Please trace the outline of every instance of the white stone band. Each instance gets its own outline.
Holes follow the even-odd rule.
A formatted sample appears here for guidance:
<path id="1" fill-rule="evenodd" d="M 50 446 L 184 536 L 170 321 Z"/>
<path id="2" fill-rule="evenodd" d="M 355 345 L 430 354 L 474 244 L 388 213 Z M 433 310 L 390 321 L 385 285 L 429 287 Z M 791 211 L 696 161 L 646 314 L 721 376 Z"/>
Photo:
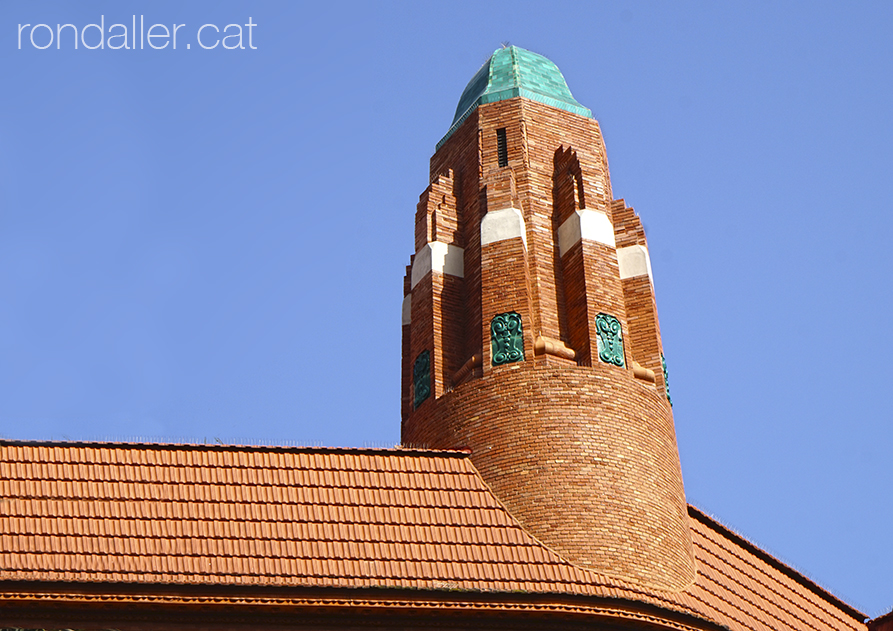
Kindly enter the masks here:
<path id="1" fill-rule="evenodd" d="M 617 254 L 620 276 L 623 279 L 646 275 L 653 281 L 651 265 L 648 250 L 644 245 L 634 245 L 627 247 L 621 248 L 617 250 Z"/>
<path id="2" fill-rule="evenodd" d="M 595 210 L 583 209 L 573 213 L 558 229 L 558 240 L 560 256 L 562 256 L 582 239 L 594 241 L 614 248 L 616 245 L 613 226 L 610 220 L 604 212 Z"/>
<path id="3" fill-rule="evenodd" d="M 527 246 L 525 222 L 520 210 L 511 207 L 487 212 L 481 221 L 481 246 L 504 240 L 520 237 L 526 250 Z"/>
<path id="4" fill-rule="evenodd" d="M 414 257 L 411 273 L 411 288 L 413 288 L 431 271 L 464 278 L 464 249 L 459 247 L 436 241 L 426 244 Z"/>
<path id="5" fill-rule="evenodd" d="M 411 293 L 405 296 L 403 300 L 401 309 L 402 313 L 402 325 L 407 325 L 411 323 Z"/>

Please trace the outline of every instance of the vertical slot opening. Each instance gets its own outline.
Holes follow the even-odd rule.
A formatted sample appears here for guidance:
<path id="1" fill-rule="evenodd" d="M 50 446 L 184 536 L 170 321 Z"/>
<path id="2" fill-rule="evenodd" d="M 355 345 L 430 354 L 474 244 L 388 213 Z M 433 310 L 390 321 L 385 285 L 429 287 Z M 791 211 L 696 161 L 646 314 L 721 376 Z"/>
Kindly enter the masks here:
<path id="1" fill-rule="evenodd" d="M 498 166 L 503 167 L 508 166 L 507 142 L 506 129 L 504 128 L 500 128 L 496 130 L 497 136 Z"/>

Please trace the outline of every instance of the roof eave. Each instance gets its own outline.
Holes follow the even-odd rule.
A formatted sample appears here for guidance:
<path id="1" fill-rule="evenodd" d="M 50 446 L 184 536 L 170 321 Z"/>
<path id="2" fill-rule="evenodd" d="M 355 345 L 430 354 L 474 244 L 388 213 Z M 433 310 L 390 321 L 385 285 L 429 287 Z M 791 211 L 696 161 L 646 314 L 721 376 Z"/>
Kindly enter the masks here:
<path id="1" fill-rule="evenodd" d="M 629 621 L 684 631 L 718 631 L 725 628 L 703 617 L 634 600 L 564 593 L 475 591 L 471 590 L 325 587 L 317 586 L 286 587 L 253 585 L 204 586 L 164 583 L 152 584 L 22 581 L 0 581 L 0 604 L 4 612 L 4 622 L 24 628 L 38 628 L 66 616 L 82 624 L 88 622 L 104 623 L 114 621 L 119 612 L 130 620 L 188 623 L 191 611 L 202 624 L 230 621 L 234 610 L 262 624 L 299 615 L 303 624 L 312 624 L 313 615 L 325 616 L 319 620 L 330 624 L 333 615 L 356 616 L 380 615 L 413 617 L 434 615 L 468 620 L 478 618 L 506 620 L 522 617 L 530 621 L 572 617 L 588 623 Z"/>

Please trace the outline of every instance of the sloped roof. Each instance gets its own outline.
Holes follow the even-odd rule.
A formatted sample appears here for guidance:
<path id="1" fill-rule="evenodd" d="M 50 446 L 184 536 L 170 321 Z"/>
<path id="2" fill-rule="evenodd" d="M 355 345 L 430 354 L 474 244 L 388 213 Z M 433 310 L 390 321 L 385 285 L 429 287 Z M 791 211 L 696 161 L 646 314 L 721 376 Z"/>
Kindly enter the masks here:
<path id="1" fill-rule="evenodd" d="M 440 590 L 477 593 L 569 594 L 636 602 L 714 622 L 733 630 L 864 630 L 862 615 L 698 511 L 690 510 L 698 573 L 696 583 L 684 592 L 670 593 L 639 586 L 573 566 L 524 531 L 487 488 L 466 453 L 410 450 L 374 450 L 174 445 L 83 444 L 0 442 L 0 602 L 21 582 L 288 586 L 358 588 L 407 588 L 423 593 Z"/>

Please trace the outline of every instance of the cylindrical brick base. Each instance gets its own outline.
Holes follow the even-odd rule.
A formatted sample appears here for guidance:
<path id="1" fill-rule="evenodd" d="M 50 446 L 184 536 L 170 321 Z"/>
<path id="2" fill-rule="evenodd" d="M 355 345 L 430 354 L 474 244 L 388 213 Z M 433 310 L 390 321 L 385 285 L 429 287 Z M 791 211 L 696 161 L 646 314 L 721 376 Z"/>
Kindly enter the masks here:
<path id="1" fill-rule="evenodd" d="M 544 357 L 493 368 L 482 378 L 467 383 L 416 410 L 404 426 L 403 443 L 434 448 L 471 448 L 473 462 L 494 492 L 525 529 L 575 565 L 654 587 L 675 590 L 688 586 L 694 578 L 693 554 L 671 409 L 656 388 L 633 378 L 629 371 L 602 363 L 591 367 L 569 366 Z"/>

